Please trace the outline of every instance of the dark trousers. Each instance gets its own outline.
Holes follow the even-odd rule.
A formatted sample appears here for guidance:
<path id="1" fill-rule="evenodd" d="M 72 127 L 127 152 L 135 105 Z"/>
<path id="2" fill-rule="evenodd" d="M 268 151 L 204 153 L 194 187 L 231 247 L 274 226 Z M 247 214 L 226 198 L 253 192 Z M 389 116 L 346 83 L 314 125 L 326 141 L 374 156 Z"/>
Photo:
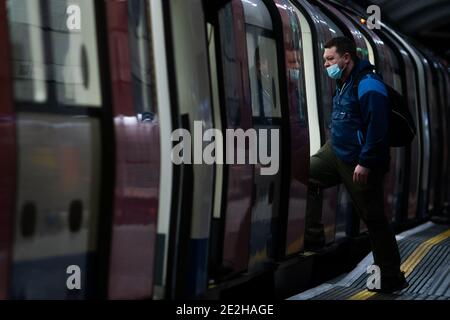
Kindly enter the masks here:
<path id="1" fill-rule="evenodd" d="M 372 170 L 369 174 L 368 183 L 364 185 L 353 182 L 353 174 L 356 167 L 345 163 L 336 156 L 332 148 L 330 140 L 317 153 L 311 157 L 310 170 L 308 204 L 306 220 L 306 241 L 322 233 L 323 227 L 321 223 L 322 213 L 318 208 L 321 208 L 320 202 L 321 198 L 317 188 L 327 188 L 343 183 L 347 189 L 352 199 L 352 201 L 360 217 L 367 226 L 372 247 L 375 264 L 379 266 L 383 275 L 394 275 L 400 273 L 400 258 L 397 243 L 392 229 L 384 213 L 383 183 L 385 172 L 381 170 Z"/>

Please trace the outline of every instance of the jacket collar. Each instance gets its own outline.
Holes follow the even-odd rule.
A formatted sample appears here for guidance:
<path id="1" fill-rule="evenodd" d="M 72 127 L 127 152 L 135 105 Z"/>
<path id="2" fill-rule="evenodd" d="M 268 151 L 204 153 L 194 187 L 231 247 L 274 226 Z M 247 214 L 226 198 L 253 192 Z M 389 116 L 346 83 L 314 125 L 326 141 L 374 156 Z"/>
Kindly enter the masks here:
<path id="1" fill-rule="evenodd" d="M 355 63 L 352 71 L 349 76 L 346 80 L 345 83 L 341 83 L 338 79 L 337 84 L 338 88 L 342 88 L 345 84 L 352 82 L 356 75 L 360 73 L 363 70 L 371 68 L 376 68 L 367 60 L 358 58 L 358 59 Z"/>

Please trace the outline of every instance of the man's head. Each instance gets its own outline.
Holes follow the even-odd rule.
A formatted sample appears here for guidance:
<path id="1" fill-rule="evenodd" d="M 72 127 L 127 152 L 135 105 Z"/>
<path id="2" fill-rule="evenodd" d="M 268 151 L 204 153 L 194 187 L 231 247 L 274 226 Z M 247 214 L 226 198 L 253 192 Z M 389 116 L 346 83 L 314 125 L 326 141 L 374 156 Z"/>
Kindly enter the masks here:
<path id="1" fill-rule="evenodd" d="M 344 78 L 349 75 L 355 63 L 358 59 L 356 53 L 356 47 L 353 41 L 345 37 L 338 37 L 330 40 L 325 44 L 324 61 L 324 67 L 327 68 L 328 73 L 331 77 L 335 79 L 339 79 Z"/>

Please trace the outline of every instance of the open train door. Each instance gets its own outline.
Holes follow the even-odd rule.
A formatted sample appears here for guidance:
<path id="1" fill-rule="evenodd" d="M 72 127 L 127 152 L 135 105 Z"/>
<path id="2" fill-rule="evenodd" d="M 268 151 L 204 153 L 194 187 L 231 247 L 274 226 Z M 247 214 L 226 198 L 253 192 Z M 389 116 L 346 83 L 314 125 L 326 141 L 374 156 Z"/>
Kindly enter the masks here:
<path id="1" fill-rule="evenodd" d="M 203 4 L 201 0 L 178 0 L 166 1 L 161 1 L 165 23 L 168 55 L 169 85 L 173 93 L 171 97 L 172 122 L 175 133 L 173 154 L 176 159 L 174 187 L 171 216 L 169 254 L 167 279 L 170 298 L 200 297 L 205 294 L 208 286 L 208 261 L 211 219 L 213 209 L 215 166 L 204 161 L 202 152 L 210 143 L 204 140 L 204 134 L 214 127 L 208 61 L 207 28 L 204 16 Z M 184 144 L 185 139 L 192 138 L 192 146 Z M 172 141 L 162 141 L 162 144 L 168 143 L 172 146 Z"/>
<path id="2" fill-rule="evenodd" d="M 400 42 L 395 39 L 392 35 L 382 28 L 378 33 L 385 43 L 389 46 L 396 57 L 394 59 L 394 65 L 398 66 L 399 70 L 395 72 L 394 79 L 397 88 L 402 88 L 402 93 L 406 99 L 415 123 L 418 124 L 419 119 L 417 95 L 416 90 L 417 83 L 412 58 L 404 48 Z M 404 202 L 400 209 L 396 218 L 396 222 L 403 222 L 415 220 L 417 215 L 418 194 L 420 185 L 420 165 L 419 160 L 420 152 L 420 142 L 419 135 L 417 135 L 406 149 L 405 174 L 404 180 L 406 184 L 404 192 Z"/>
<path id="3" fill-rule="evenodd" d="M 124 1 L 106 0 L 111 77 L 112 97 L 115 130 L 116 154 L 116 177 L 112 234 L 109 273 L 108 297 L 112 299 L 140 299 L 153 297 L 159 199 L 161 167 L 160 125 L 161 121 L 159 109 L 162 100 L 158 100 L 157 87 L 154 48 L 154 29 L 152 22 L 153 13 L 149 1 L 143 0 Z M 169 173 L 164 179 L 170 179 Z"/>
<path id="4" fill-rule="evenodd" d="M 316 0 L 315 2 L 321 9 L 330 21 L 328 23 L 333 25 L 347 37 L 354 40 L 356 46 L 358 58 L 369 60 L 374 66 L 376 63 L 373 48 L 364 36 L 344 14 L 325 1 L 321 0 Z M 346 226 L 346 231 L 347 235 L 352 236 L 356 235 L 367 230 L 367 228 L 356 212 L 356 210 L 353 205 L 349 194 L 345 187 L 341 186 L 340 191 L 339 200 L 341 208 L 343 205 L 345 209 L 341 209 L 345 214 L 340 216 L 345 216 Z"/>
<path id="5" fill-rule="evenodd" d="M 234 0 L 220 3 L 206 0 L 208 28 L 208 45 L 214 107 L 215 127 L 223 132 L 229 129 L 246 131 L 252 127 L 252 114 L 250 98 L 250 86 L 248 76 L 247 50 L 245 44 L 245 19 L 243 6 L 241 0 Z M 212 241 L 210 249 L 210 276 L 215 287 L 229 278 L 247 270 L 248 264 L 251 215 L 251 204 L 253 192 L 253 164 L 245 163 L 226 163 L 217 165 L 216 174 L 215 194 L 211 233 Z M 232 150 L 227 150 L 224 144 L 223 153 L 224 157 Z M 233 146 L 234 155 L 238 153 L 237 147 Z"/>
<path id="6" fill-rule="evenodd" d="M 399 63 L 391 49 L 383 41 L 374 30 L 369 29 L 358 16 L 342 8 L 342 12 L 346 13 L 349 19 L 361 33 L 367 43 L 367 46 L 371 46 L 376 63 L 377 72 L 381 75 L 384 82 L 394 88 L 397 92 L 402 93 L 402 86 L 399 68 Z M 385 175 L 384 190 L 384 202 L 385 214 L 390 222 L 396 217 L 397 222 L 405 209 L 404 206 L 406 193 L 404 191 L 407 186 L 405 178 L 407 170 L 406 161 L 406 148 L 391 148 L 390 153 L 391 159 L 389 172 Z"/>

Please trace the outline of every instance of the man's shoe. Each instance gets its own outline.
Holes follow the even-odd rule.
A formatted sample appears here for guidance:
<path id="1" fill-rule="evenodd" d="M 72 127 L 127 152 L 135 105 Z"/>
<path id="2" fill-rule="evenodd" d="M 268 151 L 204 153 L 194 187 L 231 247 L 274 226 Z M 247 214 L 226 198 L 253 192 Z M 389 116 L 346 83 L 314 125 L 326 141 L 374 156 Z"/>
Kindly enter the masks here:
<path id="1" fill-rule="evenodd" d="M 380 289 L 374 288 L 372 289 L 368 288 L 368 291 L 379 293 L 391 293 L 402 290 L 408 287 L 409 285 L 404 275 L 404 272 L 402 272 L 395 276 L 382 276 L 381 279 L 381 287 Z"/>

